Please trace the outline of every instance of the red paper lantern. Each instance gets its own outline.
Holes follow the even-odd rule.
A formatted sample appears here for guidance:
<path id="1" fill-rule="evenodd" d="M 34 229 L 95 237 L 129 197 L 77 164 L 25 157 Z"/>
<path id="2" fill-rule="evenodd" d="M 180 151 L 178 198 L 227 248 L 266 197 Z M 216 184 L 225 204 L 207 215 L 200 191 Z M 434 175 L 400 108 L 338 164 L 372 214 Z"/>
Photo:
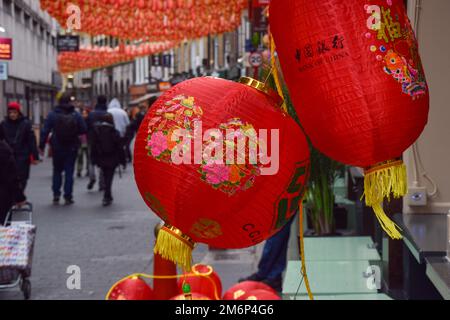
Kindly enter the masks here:
<path id="1" fill-rule="evenodd" d="M 107 297 L 107 300 L 154 300 L 154 292 L 147 283 L 138 277 L 131 277 L 133 278 L 128 278 L 118 283 L 111 288 L 110 292 Z"/>
<path id="2" fill-rule="evenodd" d="M 275 295 L 277 294 L 275 290 L 271 287 L 261 282 L 253 281 L 244 281 L 233 286 L 228 290 L 225 293 L 222 300 L 246 300 L 242 297 L 246 297 L 250 293 L 254 291 L 264 291 L 269 292 Z"/>
<path id="3" fill-rule="evenodd" d="M 186 297 L 186 295 L 182 294 L 176 296 L 170 299 L 171 300 L 213 300 L 208 297 L 208 296 L 197 293 L 193 292 L 195 293 L 190 294 L 190 297 Z"/>
<path id="4" fill-rule="evenodd" d="M 185 283 L 189 284 L 192 292 L 198 293 L 208 297 L 212 300 L 220 300 L 222 293 L 222 284 L 220 278 L 210 265 L 206 265 L 199 264 L 192 266 L 191 274 L 179 279 L 178 286 L 179 292 L 183 292 L 183 284 Z"/>
<path id="5" fill-rule="evenodd" d="M 292 119 L 281 113 L 277 99 L 261 91 L 269 92 L 263 84 L 248 78 L 243 80 L 246 84 L 216 78 L 206 77 L 185 81 L 166 92 L 150 109 L 140 128 L 135 145 L 135 176 L 138 187 L 147 205 L 168 224 L 160 230 L 155 248 L 156 252 L 190 270 L 191 251 L 195 242 L 202 242 L 218 248 L 241 248 L 254 245 L 269 237 L 281 228 L 295 212 L 304 192 L 305 181 L 309 172 L 309 148 L 302 132 Z M 174 164 L 174 155 L 177 161 L 184 160 L 183 164 Z M 186 133 L 182 139 L 177 136 L 180 132 Z M 272 160 L 264 156 L 269 150 Z M 264 141 L 264 131 L 268 140 Z"/>
<path id="6" fill-rule="evenodd" d="M 330 157 L 344 163 L 366 168 L 365 192 L 366 204 L 373 207 L 383 227 L 392 238 L 401 238 L 396 226 L 384 213 L 381 202 L 392 194 L 397 198 L 407 193 L 406 170 L 402 162 L 398 160 L 406 149 L 417 140 L 426 125 L 429 107 L 429 93 L 417 47 L 417 43 L 406 13 L 403 0 L 328 0 L 320 1 L 298 0 L 271 1 L 270 12 L 271 28 L 285 79 L 293 102 L 308 136 L 317 148 Z"/>
<path id="7" fill-rule="evenodd" d="M 277 294 L 271 291 L 263 290 L 253 290 L 236 300 L 281 300 L 280 296 Z"/>

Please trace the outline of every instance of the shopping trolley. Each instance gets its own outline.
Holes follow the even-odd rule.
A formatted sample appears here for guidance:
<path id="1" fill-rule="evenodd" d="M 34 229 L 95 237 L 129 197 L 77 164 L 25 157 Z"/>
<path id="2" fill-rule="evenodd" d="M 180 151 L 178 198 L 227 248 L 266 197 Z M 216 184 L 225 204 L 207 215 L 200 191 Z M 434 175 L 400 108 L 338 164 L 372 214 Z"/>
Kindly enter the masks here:
<path id="1" fill-rule="evenodd" d="M 31 293 L 31 284 L 30 280 L 35 236 L 36 232 L 36 228 L 32 223 L 33 208 L 31 203 L 27 203 L 20 207 L 13 207 L 9 212 L 3 226 L 0 226 L 0 290 L 8 290 L 19 286 L 26 300 L 30 299 Z"/>

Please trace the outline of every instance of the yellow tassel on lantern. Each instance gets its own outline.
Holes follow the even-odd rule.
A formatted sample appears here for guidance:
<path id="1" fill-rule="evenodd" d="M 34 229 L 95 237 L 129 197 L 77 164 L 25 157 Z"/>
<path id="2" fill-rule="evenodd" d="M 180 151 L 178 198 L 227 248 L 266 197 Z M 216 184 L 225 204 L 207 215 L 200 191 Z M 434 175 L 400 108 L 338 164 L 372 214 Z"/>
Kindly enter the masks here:
<path id="1" fill-rule="evenodd" d="M 383 209 L 383 204 L 384 199 L 390 200 L 391 195 L 395 198 L 400 198 L 407 194 L 407 178 L 406 167 L 402 160 L 390 160 L 365 169 L 364 190 L 364 195 L 367 206 L 372 207 L 381 226 L 386 233 L 393 239 L 402 239 L 401 230 L 386 214 Z"/>
<path id="2" fill-rule="evenodd" d="M 192 260 L 192 250 L 194 249 L 195 243 L 188 236 L 184 234 L 178 229 L 166 223 L 159 231 L 154 249 L 154 253 L 161 255 L 165 259 L 173 262 L 177 264 L 185 270 L 191 270 Z"/>

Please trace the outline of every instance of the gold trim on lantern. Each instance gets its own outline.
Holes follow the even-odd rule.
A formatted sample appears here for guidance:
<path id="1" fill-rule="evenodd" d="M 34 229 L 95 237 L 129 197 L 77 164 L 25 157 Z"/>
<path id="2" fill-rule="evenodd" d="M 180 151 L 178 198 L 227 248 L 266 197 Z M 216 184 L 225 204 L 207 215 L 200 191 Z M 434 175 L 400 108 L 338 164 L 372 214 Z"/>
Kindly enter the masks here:
<path id="1" fill-rule="evenodd" d="M 196 264 L 192 267 L 192 271 L 195 275 L 206 276 L 204 277 L 209 276 L 213 273 L 213 268 L 211 266 L 207 265 Z M 195 269 L 199 266 L 203 266 L 208 268 L 208 271 L 206 272 L 201 272 Z"/>
<path id="2" fill-rule="evenodd" d="M 174 236 L 188 245 L 193 249 L 195 247 L 195 243 L 192 239 L 177 228 L 171 225 L 166 223 L 161 229 L 167 232 L 168 232 Z"/>
<path id="3" fill-rule="evenodd" d="M 394 159 L 378 163 L 374 165 L 364 168 L 364 172 L 365 174 L 369 174 L 375 171 L 382 170 L 390 167 L 402 165 L 403 163 L 403 161 L 399 158 L 395 159 Z"/>
<path id="4" fill-rule="evenodd" d="M 284 102 L 281 96 L 275 91 L 269 87 L 264 83 L 252 78 L 248 77 L 241 77 L 239 81 L 239 83 L 240 83 L 253 88 L 263 93 L 271 98 L 275 102 L 278 107 L 282 106 Z"/>

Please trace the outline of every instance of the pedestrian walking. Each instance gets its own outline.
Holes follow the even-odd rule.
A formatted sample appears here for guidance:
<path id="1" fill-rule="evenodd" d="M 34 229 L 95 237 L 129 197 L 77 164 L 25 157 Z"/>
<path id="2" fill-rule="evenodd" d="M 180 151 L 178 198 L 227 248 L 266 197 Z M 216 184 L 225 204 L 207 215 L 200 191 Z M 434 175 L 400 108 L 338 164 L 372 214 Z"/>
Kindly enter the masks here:
<path id="1" fill-rule="evenodd" d="M 71 102 L 70 96 L 65 94 L 60 98 L 59 105 L 48 115 L 41 133 L 40 146 L 41 153 L 43 154 L 45 146 L 45 142 L 50 133 L 52 133 L 50 142 L 53 152 L 53 179 L 52 188 L 54 197 L 53 202 L 55 205 L 59 203 L 61 195 L 62 180 L 64 172 L 64 197 L 66 206 L 74 203 L 73 196 L 74 173 L 77 156 L 80 145 L 80 141 L 79 136 L 85 134 L 87 130 L 86 124 L 82 117 L 75 109 Z"/>
<path id="2" fill-rule="evenodd" d="M 130 122 L 128 115 L 126 111 L 122 109 L 122 107 L 118 99 L 114 98 L 115 99 L 112 99 L 108 106 L 108 113 L 112 114 L 114 120 L 114 124 L 117 131 L 119 131 L 120 137 L 123 138 L 125 137 L 126 129 Z"/>
<path id="3" fill-rule="evenodd" d="M 86 176 L 89 176 L 89 169 L 90 165 L 89 154 L 88 142 L 87 133 L 85 134 L 80 135 L 80 147 L 78 152 L 77 163 L 77 177 L 82 177 L 83 166 L 84 167 L 85 167 L 86 172 Z M 87 123 L 87 117 L 88 119 L 89 112 L 87 108 L 83 108 L 81 112 L 83 118 Z"/>
<path id="4" fill-rule="evenodd" d="M 22 189 L 21 182 L 17 168 L 14 153 L 8 144 L 4 139 L 4 135 L 2 131 L 0 131 L 0 225 L 3 225 L 9 211 L 14 204 L 19 205 L 19 206 L 25 203 L 26 199 Z"/>
<path id="5" fill-rule="evenodd" d="M 7 116 L 4 121 L 0 124 L 0 130 L 6 142 L 12 150 L 14 155 L 15 160 L 22 193 L 25 193 L 25 190 L 30 173 L 30 164 L 39 164 L 39 154 L 36 141 L 36 137 L 33 130 L 31 122 L 22 114 L 20 104 L 16 102 L 12 102 L 8 104 Z"/>
<path id="6" fill-rule="evenodd" d="M 88 190 L 92 190 L 96 182 L 96 173 L 95 166 L 92 161 L 92 140 L 93 130 L 96 123 L 101 121 L 102 117 L 107 114 L 107 97 L 103 95 L 97 96 L 97 103 L 94 109 L 94 111 L 90 112 L 87 120 L 88 136 L 88 144 L 90 159 L 91 159 L 89 169 L 90 177 L 89 182 L 87 188 Z M 104 181 L 102 173 L 100 169 L 99 178 L 99 191 L 104 191 Z"/>
<path id="7" fill-rule="evenodd" d="M 125 154 L 119 131 L 115 129 L 113 117 L 111 114 L 105 114 L 100 121 L 95 124 L 93 129 L 91 145 L 92 149 L 92 162 L 96 165 L 101 168 L 104 176 L 104 189 L 103 206 L 109 206 L 113 202 L 112 191 L 112 184 L 116 168 L 120 165 L 125 165 Z"/>

